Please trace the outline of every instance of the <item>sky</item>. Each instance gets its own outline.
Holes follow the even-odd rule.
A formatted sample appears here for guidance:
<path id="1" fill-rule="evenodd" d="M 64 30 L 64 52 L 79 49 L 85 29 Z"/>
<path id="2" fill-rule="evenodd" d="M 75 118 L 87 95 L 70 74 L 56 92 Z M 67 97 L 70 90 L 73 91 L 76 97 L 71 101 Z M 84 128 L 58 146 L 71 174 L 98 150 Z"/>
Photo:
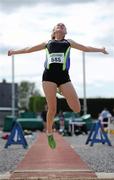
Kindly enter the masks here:
<path id="1" fill-rule="evenodd" d="M 50 39 L 51 32 L 53 28 L 57 23 L 61 22 L 65 24 L 67 28 L 67 32 L 66 39 L 72 39 L 78 43 L 89 46 L 100 48 L 105 47 L 109 53 L 107 56 L 101 53 L 85 53 L 86 89 L 86 97 L 99 97 L 114 98 L 114 0 L 46 0 L 0 0 L 0 83 L 4 78 L 8 82 L 12 82 L 12 57 L 7 56 L 8 49 L 20 49 L 33 46 Z M 24 80 L 35 82 L 37 88 L 43 93 L 42 86 L 42 75 L 44 68 L 45 54 L 45 50 L 28 54 L 14 55 L 15 73 L 15 82 L 19 83 Z M 82 52 L 75 49 L 71 49 L 71 65 L 69 73 L 73 84 L 76 90 L 79 97 L 82 98 L 83 96 L 83 67 Z"/>

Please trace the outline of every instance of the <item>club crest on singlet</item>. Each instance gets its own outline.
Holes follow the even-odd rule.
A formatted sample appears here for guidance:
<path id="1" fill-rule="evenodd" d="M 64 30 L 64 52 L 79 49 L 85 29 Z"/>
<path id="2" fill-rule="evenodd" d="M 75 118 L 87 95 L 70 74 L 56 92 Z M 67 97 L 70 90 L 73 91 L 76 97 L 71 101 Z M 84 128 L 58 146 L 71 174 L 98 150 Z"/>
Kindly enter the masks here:
<path id="1" fill-rule="evenodd" d="M 64 61 L 64 53 L 50 53 L 52 54 L 48 54 L 48 64 L 55 63 L 63 63 Z"/>

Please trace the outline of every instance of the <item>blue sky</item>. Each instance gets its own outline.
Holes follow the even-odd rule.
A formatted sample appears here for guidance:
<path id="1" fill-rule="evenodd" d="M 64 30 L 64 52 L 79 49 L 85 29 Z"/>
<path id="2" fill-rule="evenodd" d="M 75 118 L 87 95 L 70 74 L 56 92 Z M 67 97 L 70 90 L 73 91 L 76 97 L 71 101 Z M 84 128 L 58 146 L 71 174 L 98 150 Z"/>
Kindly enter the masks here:
<path id="1" fill-rule="evenodd" d="M 59 22 L 63 22 L 66 25 L 68 33 L 66 37 L 74 40 L 79 43 L 89 46 L 98 47 L 106 47 L 110 55 L 105 55 L 101 53 L 85 53 L 86 67 L 86 91 L 87 97 L 114 97 L 114 22 L 114 0 L 73 0 L 69 1 L 65 0 L 19 0 L 1 0 L 0 3 L 0 80 L 5 79 L 10 83 L 12 79 L 11 64 L 11 57 L 8 57 L 7 54 L 8 49 L 17 49 L 35 45 L 41 42 L 49 40 L 52 29 L 55 24 Z M 42 91 L 41 82 L 44 62 L 45 60 L 45 51 L 42 51 L 24 55 L 19 55 L 15 56 L 15 81 L 18 82 L 25 80 L 35 82 L 37 87 Z M 82 59 L 82 52 L 77 50 L 71 49 L 71 65 L 70 72 L 71 79 L 79 97 L 83 97 L 83 82 Z"/>

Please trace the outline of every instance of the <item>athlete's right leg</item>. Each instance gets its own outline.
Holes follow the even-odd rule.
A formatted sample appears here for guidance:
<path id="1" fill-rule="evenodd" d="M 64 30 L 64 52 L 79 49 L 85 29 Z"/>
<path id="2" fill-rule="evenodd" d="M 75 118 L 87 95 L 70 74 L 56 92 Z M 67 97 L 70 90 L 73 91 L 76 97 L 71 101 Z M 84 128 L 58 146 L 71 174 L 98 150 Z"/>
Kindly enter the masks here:
<path id="1" fill-rule="evenodd" d="M 47 116 L 47 129 L 48 133 L 52 133 L 52 130 L 53 120 L 56 113 L 56 93 L 57 85 L 55 83 L 47 81 L 43 81 L 43 89 L 45 94 L 48 107 Z"/>
<path id="2" fill-rule="evenodd" d="M 47 116 L 47 128 L 48 142 L 51 148 L 55 148 L 56 146 L 56 144 L 53 137 L 52 132 L 53 123 L 54 117 L 56 113 L 56 93 L 57 85 L 55 83 L 47 81 L 43 81 L 43 89 L 45 94 L 48 107 Z"/>

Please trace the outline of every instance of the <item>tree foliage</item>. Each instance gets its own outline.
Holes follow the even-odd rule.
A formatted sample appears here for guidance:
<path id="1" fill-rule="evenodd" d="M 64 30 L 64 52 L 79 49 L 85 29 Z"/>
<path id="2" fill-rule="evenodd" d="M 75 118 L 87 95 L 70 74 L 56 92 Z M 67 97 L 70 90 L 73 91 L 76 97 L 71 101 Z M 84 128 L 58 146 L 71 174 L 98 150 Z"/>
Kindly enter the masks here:
<path id="1" fill-rule="evenodd" d="M 35 84 L 34 82 L 24 81 L 22 81 L 19 85 L 19 90 L 18 88 L 19 94 L 19 104 L 21 108 L 28 108 L 29 98 L 34 94 L 36 94 L 40 96 L 40 93 L 38 89 L 36 89 Z"/>
<path id="2" fill-rule="evenodd" d="M 45 97 L 39 96 L 32 96 L 31 98 L 30 96 L 29 105 L 29 111 L 34 112 L 40 112 L 44 110 L 44 106 L 46 102 Z"/>

